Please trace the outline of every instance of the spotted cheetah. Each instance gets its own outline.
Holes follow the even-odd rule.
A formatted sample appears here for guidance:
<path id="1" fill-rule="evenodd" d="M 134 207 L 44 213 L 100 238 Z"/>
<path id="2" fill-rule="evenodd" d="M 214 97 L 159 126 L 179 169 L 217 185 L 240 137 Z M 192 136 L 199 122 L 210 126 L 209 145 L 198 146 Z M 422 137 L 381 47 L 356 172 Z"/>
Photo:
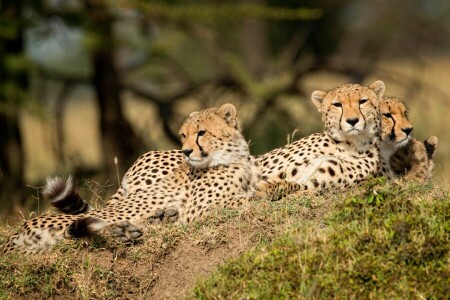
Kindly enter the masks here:
<path id="1" fill-rule="evenodd" d="M 389 178 L 402 178 L 405 180 L 411 180 L 419 182 L 425 182 L 431 180 L 432 173 L 434 166 L 433 158 L 438 142 L 437 137 L 433 136 L 422 142 L 410 137 L 413 127 L 409 121 L 407 115 L 407 110 L 405 104 L 396 97 L 383 97 L 380 105 L 380 109 L 382 114 L 381 127 L 381 142 L 380 146 L 381 162 L 381 167 L 379 171 L 379 175 Z"/>
<path id="2" fill-rule="evenodd" d="M 396 176 L 407 180 L 425 183 L 430 181 L 432 178 L 432 173 L 435 165 L 433 158 L 438 143 L 438 139 L 436 136 L 432 136 L 422 142 L 412 138 L 406 146 L 397 150 L 390 159 L 390 166 Z"/>
<path id="3" fill-rule="evenodd" d="M 328 92 L 320 91 L 314 91 L 311 98 L 321 115 L 325 126 L 325 132 L 313 134 L 287 145 L 257 157 L 257 161 L 262 169 L 264 180 L 272 181 L 284 180 L 301 184 L 304 190 L 321 190 L 329 188 L 348 187 L 366 178 L 377 174 L 379 167 L 379 159 L 380 101 L 386 87 L 382 81 L 376 81 L 367 87 L 356 84 L 349 84 L 338 87 Z"/>
<path id="4" fill-rule="evenodd" d="M 93 210 L 77 195 L 70 180 L 49 180 L 45 193 L 59 210 L 68 214 L 47 214 L 28 220 L 19 233 L 12 236 L 3 250 L 7 252 L 15 249 L 27 252 L 42 252 L 50 248 L 61 239 L 72 237 L 85 237 L 98 232 L 112 225 L 126 224 L 124 228 L 129 232 L 140 232 L 140 226 L 145 225 L 149 217 L 154 217 L 170 208 L 179 211 L 179 221 L 184 222 L 191 222 L 203 216 L 211 206 L 235 207 L 252 200 L 271 195 L 272 191 L 279 193 L 281 185 L 259 184 L 261 176 L 259 169 L 249 151 L 248 145 L 241 133 L 235 107 L 230 104 L 225 104 L 218 108 L 212 108 L 191 114 L 182 126 L 180 131 L 183 147 L 181 151 L 153 152 L 142 156 L 131 168 L 124 177 L 122 186 L 106 205 L 101 209 Z M 296 184 L 286 183 L 286 193 L 295 188 Z M 164 166 L 163 171 L 158 170 L 155 166 Z M 161 160 L 154 164 L 151 159 Z M 70 214 L 76 210 L 79 214 Z"/>

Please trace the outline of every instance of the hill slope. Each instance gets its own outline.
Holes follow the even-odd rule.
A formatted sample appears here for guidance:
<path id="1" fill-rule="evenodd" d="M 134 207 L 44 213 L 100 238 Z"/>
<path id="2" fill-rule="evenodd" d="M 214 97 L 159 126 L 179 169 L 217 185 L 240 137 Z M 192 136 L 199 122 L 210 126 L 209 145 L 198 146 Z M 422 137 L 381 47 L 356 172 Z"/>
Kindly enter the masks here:
<path id="1" fill-rule="evenodd" d="M 119 244 L 109 237 L 86 240 L 68 241 L 57 246 L 55 250 L 47 254 L 26 256 L 18 254 L 0 256 L 0 299 L 32 298 L 135 299 L 199 298 L 204 299 L 259 298 L 297 298 L 330 296 L 339 297 L 413 297 L 442 298 L 450 293 L 450 204 L 448 191 L 429 186 L 388 183 L 375 179 L 358 188 L 343 194 L 330 194 L 292 198 L 273 203 L 259 202 L 238 210 L 217 210 L 206 221 L 188 226 L 162 225 L 149 229 L 140 243 L 130 246 Z M 17 228 L 5 227 L 0 229 L 0 244 Z"/>

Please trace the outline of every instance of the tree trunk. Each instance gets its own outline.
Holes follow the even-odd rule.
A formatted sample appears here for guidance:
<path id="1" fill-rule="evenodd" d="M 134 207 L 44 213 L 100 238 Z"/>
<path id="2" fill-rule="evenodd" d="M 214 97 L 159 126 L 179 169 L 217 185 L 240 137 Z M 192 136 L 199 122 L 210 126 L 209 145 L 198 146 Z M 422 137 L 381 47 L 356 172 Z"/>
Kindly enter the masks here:
<path id="1" fill-rule="evenodd" d="M 25 198 L 25 194 L 23 181 L 24 169 L 24 156 L 18 114 L 27 86 L 27 76 L 24 68 L 20 68 L 12 70 L 8 67 L 7 60 L 14 56 L 23 55 L 23 32 L 20 21 L 21 19 L 21 1 L 8 0 L 10 1 L 0 1 L 0 12 L 3 26 L 7 27 L 15 33 L 14 35 L 4 35 L 0 36 L 0 104 L 2 108 L 0 111 L 0 197 L 2 200 L 1 208 L 4 215 L 8 215 L 12 210 L 20 207 L 24 204 Z"/>
<path id="2" fill-rule="evenodd" d="M 121 88 L 120 75 L 117 70 L 115 63 L 114 50 L 114 41 L 112 29 L 112 17 L 109 12 L 107 6 L 103 1 L 93 0 L 87 0 L 88 13 L 91 25 L 99 40 L 99 45 L 92 50 L 91 60 L 93 69 L 93 85 L 95 90 L 100 112 L 100 125 L 104 157 L 106 164 L 106 168 L 109 174 L 115 174 L 114 158 L 117 157 L 119 161 L 120 173 L 123 174 L 127 167 L 131 156 L 142 147 L 142 143 L 141 139 L 137 137 L 131 126 L 124 117 L 121 104 Z"/>
<path id="3" fill-rule="evenodd" d="M 246 65 L 246 66 L 251 73 L 258 78 L 262 76 L 267 67 L 268 59 L 267 31 L 265 21 L 260 18 L 248 17 L 243 20 L 242 29 L 242 49 Z M 245 0 L 244 2 L 250 5 L 259 5 L 264 4 L 264 0 Z"/>

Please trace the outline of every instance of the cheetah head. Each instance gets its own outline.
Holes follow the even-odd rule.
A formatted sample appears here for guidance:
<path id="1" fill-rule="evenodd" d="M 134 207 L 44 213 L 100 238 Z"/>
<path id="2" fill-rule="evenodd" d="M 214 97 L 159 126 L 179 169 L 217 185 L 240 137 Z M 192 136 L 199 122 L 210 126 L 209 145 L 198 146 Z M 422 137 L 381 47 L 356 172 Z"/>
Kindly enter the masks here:
<path id="1" fill-rule="evenodd" d="M 382 147 L 390 147 L 397 149 L 406 145 L 409 141 L 411 137 L 410 133 L 412 132 L 413 128 L 412 124 L 408 120 L 406 107 L 400 100 L 394 97 L 383 97 L 380 103 L 380 110 L 382 115 L 381 124 L 381 131 Z"/>
<path id="2" fill-rule="evenodd" d="M 249 153 L 248 145 L 242 135 L 240 129 L 240 125 L 238 120 L 235 106 L 231 104 L 225 104 L 218 108 L 211 108 L 198 112 L 193 112 L 181 127 L 180 132 L 182 146 L 182 150 L 188 163 L 195 168 L 205 168 L 238 162 L 248 157 Z"/>
<path id="3" fill-rule="evenodd" d="M 322 119 L 325 124 L 326 130 L 331 137 L 338 141 L 343 141 L 362 136 L 374 136 L 378 134 L 380 125 L 380 111 L 379 113 L 380 98 L 384 95 L 385 86 L 382 81 L 376 81 L 367 87 L 356 84 L 349 84 L 338 87 L 328 92 L 320 91 L 314 91 L 311 97 L 319 112 L 322 112 Z"/>

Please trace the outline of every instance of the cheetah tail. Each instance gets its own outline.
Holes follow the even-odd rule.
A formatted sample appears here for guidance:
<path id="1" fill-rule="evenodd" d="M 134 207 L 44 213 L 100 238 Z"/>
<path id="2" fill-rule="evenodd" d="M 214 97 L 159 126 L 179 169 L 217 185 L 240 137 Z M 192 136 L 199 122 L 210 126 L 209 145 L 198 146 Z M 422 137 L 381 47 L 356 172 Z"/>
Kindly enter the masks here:
<path id="1" fill-rule="evenodd" d="M 92 209 L 87 202 L 84 201 L 74 189 L 73 184 L 72 176 L 68 176 L 67 180 L 57 176 L 52 178 L 48 176 L 47 181 L 42 193 L 44 197 L 48 199 L 52 205 L 56 208 L 61 212 L 67 214 L 75 215 L 79 214 L 84 213 Z"/>
<path id="2" fill-rule="evenodd" d="M 75 221 L 69 226 L 68 230 L 68 234 L 72 237 L 77 238 L 81 238 L 88 237 L 94 234 L 108 226 L 107 222 L 101 219 L 94 217 L 88 217 L 82 218 Z"/>

